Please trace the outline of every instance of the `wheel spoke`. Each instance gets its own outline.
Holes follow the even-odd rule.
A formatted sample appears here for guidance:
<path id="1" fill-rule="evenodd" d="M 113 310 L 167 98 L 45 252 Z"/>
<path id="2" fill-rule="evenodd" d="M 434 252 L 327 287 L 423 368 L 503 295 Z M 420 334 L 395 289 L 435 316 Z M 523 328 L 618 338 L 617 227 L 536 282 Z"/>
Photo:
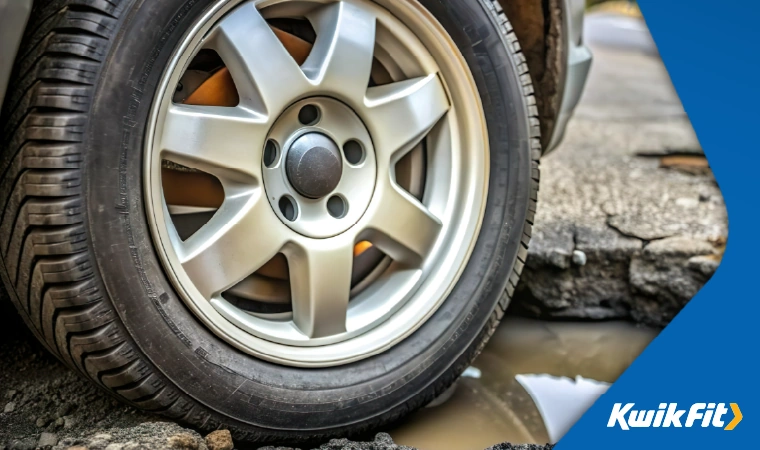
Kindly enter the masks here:
<path id="1" fill-rule="evenodd" d="M 248 2 L 235 10 L 228 16 L 223 19 L 213 33 L 209 45 L 217 51 L 228 68 L 237 87 L 241 102 L 269 116 L 275 115 L 292 100 L 294 91 L 300 93 L 308 89 L 309 83 L 304 74 L 252 2 Z"/>
<path id="2" fill-rule="evenodd" d="M 378 158 L 397 160 L 423 139 L 431 129 L 450 108 L 448 97 L 437 74 L 368 89 L 365 111 L 367 124 L 372 133 Z"/>
<path id="3" fill-rule="evenodd" d="M 348 2 L 342 1 L 321 7 L 310 17 L 317 34 L 317 40 L 313 49 L 303 67 L 304 73 L 324 90 L 353 100 L 359 103 L 363 102 L 368 87 L 374 54 L 376 18 L 370 11 Z"/>
<path id="4" fill-rule="evenodd" d="M 167 159 L 217 175 L 222 171 L 234 170 L 259 179 L 261 157 L 267 132 L 259 117 L 252 113 L 239 108 L 233 108 L 181 105 L 172 105 L 169 109 L 164 124 L 161 145 L 163 150 L 171 154 Z"/>
<path id="5" fill-rule="evenodd" d="M 442 227 L 440 220 L 415 198 L 394 185 L 389 180 L 385 187 L 375 192 L 379 197 L 373 212 L 369 217 L 368 228 L 370 232 L 369 240 L 381 250 L 395 260 L 414 266 L 420 265 L 425 256 L 427 256 L 434 246 Z"/>
<path id="6" fill-rule="evenodd" d="M 233 197 L 228 197 L 212 219 L 182 244 L 181 261 L 184 269 L 204 298 L 211 299 L 242 280 L 262 266 L 278 253 L 287 241 L 289 235 L 286 229 L 273 213 L 265 198 L 260 195 L 263 190 L 259 188 Z"/>
<path id="7" fill-rule="evenodd" d="M 353 263 L 353 241 L 346 238 L 343 243 L 336 243 L 336 239 L 310 241 L 307 245 L 302 245 L 290 250 L 288 254 L 290 273 L 294 320 L 297 327 L 306 335 L 313 338 L 335 335 L 346 331 L 346 320 Z"/>

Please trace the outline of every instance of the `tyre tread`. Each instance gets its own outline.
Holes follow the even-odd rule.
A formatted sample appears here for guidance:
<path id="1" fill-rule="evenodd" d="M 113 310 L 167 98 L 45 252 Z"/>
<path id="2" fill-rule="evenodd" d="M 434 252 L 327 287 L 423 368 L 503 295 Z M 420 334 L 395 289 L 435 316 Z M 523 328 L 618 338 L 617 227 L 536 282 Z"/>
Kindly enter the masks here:
<path id="1" fill-rule="evenodd" d="M 3 144 L 0 159 L 3 177 L 0 181 L 0 237 L 0 253 L 5 267 L 4 280 L 11 299 L 32 331 L 54 355 L 111 394 L 132 405 L 173 418 L 185 418 L 198 406 L 188 398 L 180 399 L 180 392 L 164 380 L 137 351 L 134 343 L 115 317 L 115 313 L 97 280 L 85 228 L 83 194 L 81 187 L 82 145 L 94 85 L 126 2 L 114 0 L 50 0 L 37 2 L 14 69 L 13 82 L 2 113 L 2 134 L 9 137 Z"/>

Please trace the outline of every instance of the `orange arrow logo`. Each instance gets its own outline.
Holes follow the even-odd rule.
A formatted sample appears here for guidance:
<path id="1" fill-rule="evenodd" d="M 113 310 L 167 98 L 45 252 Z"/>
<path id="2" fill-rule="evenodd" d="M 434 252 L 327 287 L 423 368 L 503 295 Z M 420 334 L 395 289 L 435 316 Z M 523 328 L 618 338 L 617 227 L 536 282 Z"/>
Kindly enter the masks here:
<path id="1" fill-rule="evenodd" d="M 734 414 L 734 418 L 723 430 L 732 430 L 742 421 L 743 417 L 741 412 L 737 403 L 730 403 L 730 406 Z"/>

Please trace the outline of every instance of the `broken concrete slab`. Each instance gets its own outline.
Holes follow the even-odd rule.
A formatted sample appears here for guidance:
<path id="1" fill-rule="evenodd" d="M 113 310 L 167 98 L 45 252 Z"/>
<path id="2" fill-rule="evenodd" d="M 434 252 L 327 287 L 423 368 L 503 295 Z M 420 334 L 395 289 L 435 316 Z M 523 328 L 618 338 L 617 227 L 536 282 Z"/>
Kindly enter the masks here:
<path id="1" fill-rule="evenodd" d="M 710 277 L 717 267 L 728 234 L 726 209 L 718 186 L 708 168 L 686 170 L 678 164 L 663 164 L 662 157 L 677 155 L 700 158 L 701 148 L 661 62 L 656 56 L 637 52 L 594 47 L 595 58 L 587 88 L 576 115 L 569 125 L 565 141 L 559 149 L 542 160 L 539 202 L 529 256 L 513 302 L 513 311 L 546 318 L 607 319 L 627 318 L 653 326 L 665 326 Z"/>
<path id="2" fill-rule="evenodd" d="M 643 250 L 632 258 L 629 270 L 629 279 L 631 291 L 635 301 L 631 303 L 631 315 L 634 320 L 664 325 L 693 297 L 709 279 L 718 267 L 720 259 L 720 251 L 712 244 L 703 240 L 679 236 L 655 241 L 646 246 Z"/>

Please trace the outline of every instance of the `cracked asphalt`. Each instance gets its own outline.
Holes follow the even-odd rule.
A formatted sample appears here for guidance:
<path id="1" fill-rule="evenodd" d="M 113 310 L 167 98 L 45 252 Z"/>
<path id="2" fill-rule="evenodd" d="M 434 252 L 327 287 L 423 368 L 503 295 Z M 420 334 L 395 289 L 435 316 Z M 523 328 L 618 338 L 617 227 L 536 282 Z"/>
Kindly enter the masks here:
<path id="1" fill-rule="evenodd" d="M 553 318 L 594 319 L 628 319 L 662 328 L 696 293 L 717 269 L 727 237 L 727 214 L 720 190 L 710 171 L 698 141 L 642 19 L 597 13 L 586 17 L 586 38 L 595 55 L 586 89 L 561 147 L 541 160 L 541 181 L 536 222 L 528 260 L 513 307 L 524 314 Z"/>

